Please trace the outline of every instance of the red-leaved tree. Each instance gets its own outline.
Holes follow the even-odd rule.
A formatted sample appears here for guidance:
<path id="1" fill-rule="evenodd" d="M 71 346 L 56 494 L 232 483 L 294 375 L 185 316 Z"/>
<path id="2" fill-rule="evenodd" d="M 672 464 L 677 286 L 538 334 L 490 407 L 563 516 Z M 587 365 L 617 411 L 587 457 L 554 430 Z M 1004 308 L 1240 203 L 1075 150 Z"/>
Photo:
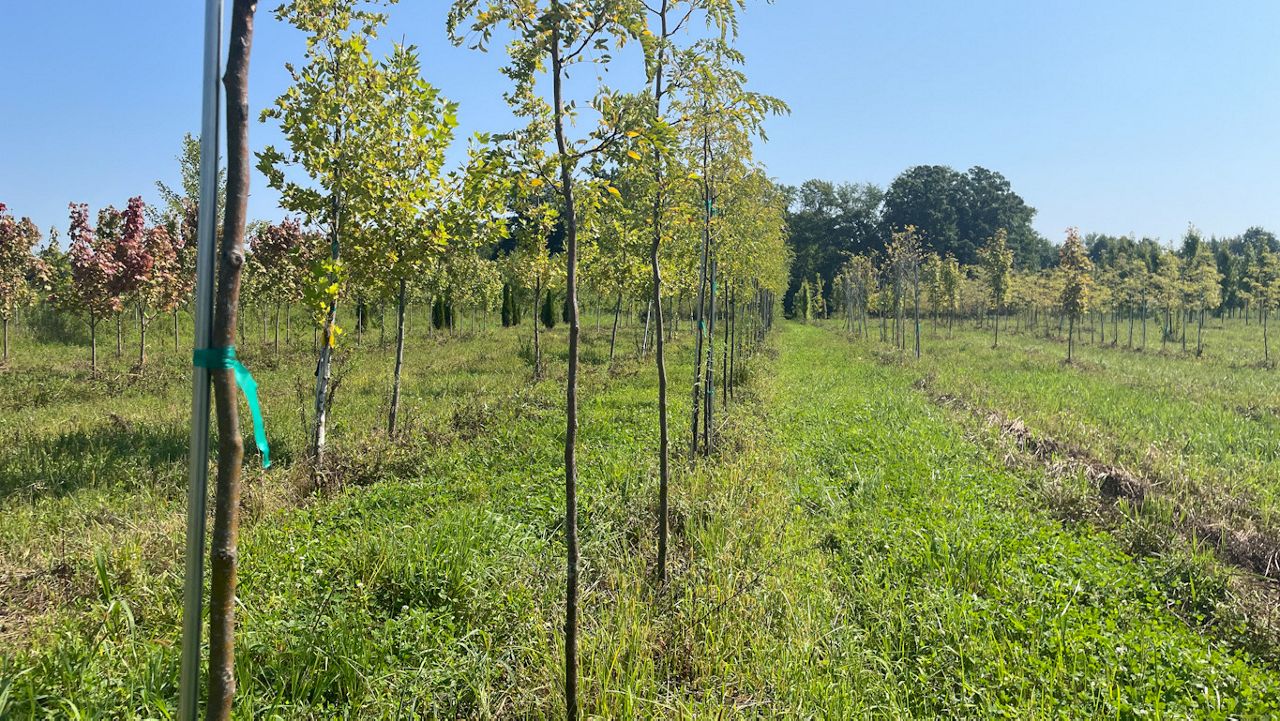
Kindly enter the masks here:
<path id="1" fill-rule="evenodd" d="M 89 223 L 87 205 L 71 203 L 69 207 L 70 219 L 68 256 L 71 273 L 70 293 L 62 299 L 65 306 L 87 314 L 90 329 L 91 347 L 91 370 L 97 371 L 96 332 L 98 324 L 103 317 L 121 312 L 122 300 L 115 292 L 116 278 L 121 271 L 109 238 L 103 240 Z M 114 209 L 106 209 L 112 213 L 99 214 L 100 219 L 114 220 Z"/>

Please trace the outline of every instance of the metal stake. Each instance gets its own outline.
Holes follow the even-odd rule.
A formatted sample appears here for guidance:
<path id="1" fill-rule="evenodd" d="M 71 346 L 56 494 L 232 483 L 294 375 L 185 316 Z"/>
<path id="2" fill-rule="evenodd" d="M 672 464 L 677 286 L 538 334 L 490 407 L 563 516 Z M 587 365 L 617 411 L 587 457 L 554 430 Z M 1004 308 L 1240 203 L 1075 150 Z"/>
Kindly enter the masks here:
<path id="1" fill-rule="evenodd" d="M 202 612 L 209 439 L 210 385 L 209 370 L 192 366 L 192 409 L 181 651 L 181 667 L 178 719 L 197 721 L 200 690 Z M 219 157 L 219 131 L 221 48 L 223 0 L 205 0 L 204 57 L 202 77 L 202 103 L 200 189 L 197 235 L 196 299 L 194 345 L 198 349 L 208 347 L 211 339 L 215 263 L 216 189 Z"/>

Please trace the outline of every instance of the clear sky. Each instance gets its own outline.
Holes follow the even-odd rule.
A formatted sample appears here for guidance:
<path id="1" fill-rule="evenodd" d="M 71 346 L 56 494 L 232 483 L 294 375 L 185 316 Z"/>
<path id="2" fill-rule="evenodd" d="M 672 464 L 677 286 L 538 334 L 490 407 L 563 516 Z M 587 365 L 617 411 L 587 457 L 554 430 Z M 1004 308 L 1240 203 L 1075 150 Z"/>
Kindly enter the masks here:
<path id="1" fill-rule="evenodd" d="M 1237 234 L 1252 224 L 1280 230 L 1280 1 L 1251 0 L 1211 3 L 1180 0 L 1015 0 L 929 1 L 779 0 L 771 6 L 755 0 L 743 18 L 741 42 L 754 88 L 786 99 L 794 114 L 768 123 L 769 142 L 757 153 L 775 177 L 789 184 L 815 178 L 884 184 L 913 164 L 982 165 L 1007 175 L 1016 191 L 1039 210 L 1035 226 L 1056 242 L 1070 224 L 1089 231 L 1177 238 L 1191 221 L 1208 234 Z M 68 201 L 122 205 L 133 194 L 155 201 L 154 180 L 174 181 L 181 134 L 198 130 L 202 2 L 163 0 L 130 3 L 69 0 L 23 3 L 6 0 L 0 18 L 0 64 L 4 77 L 0 116 L 0 199 L 15 213 L 66 232 Z M 407 40 L 423 48 L 425 77 L 461 106 L 462 131 L 503 131 L 513 124 L 500 96 L 507 83 L 497 70 L 503 58 L 450 47 L 443 30 L 447 0 L 401 0 L 383 37 Z M 275 0 L 261 3 L 251 68 L 251 100 L 255 114 L 287 85 L 284 62 L 301 58 L 303 38 L 271 17 Z M 274 195 L 254 172 L 250 218 L 279 218 Z M 255 148 L 279 139 L 271 126 L 254 123 L 250 139 Z M 627 72 L 611 72 L 610 81 L 624 88 Z"/>

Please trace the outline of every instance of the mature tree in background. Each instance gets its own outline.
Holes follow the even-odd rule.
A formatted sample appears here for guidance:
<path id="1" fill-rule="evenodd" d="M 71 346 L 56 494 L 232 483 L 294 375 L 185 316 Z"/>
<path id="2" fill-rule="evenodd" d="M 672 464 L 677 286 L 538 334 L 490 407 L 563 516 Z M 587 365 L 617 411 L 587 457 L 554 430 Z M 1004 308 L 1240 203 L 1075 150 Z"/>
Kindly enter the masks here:
<path id="1" fill-rule="evenodd" d="M 1062 312 L 1067 316 L 1069 324 L 1067 362 L 1071 363 L 1073 359 L 1074 340 L 1076 321 L 1089 310 L 1092 287 L 1091 271 L 1093 266 L 1088 258 L 1077 228 L 1070 228 L 1067 232 L 1067 239 L 1060 251 L 1059 270 L 1064 280 L 1059 301 Z"/>
<path id="2" fill-rule="evenodd" d="M 884 193 L 878 186 L 867 184 L 835 184 L 819 180 L 809 180 L 797 188 L 786 188 L 789 199 L 787 218 L 790 245 L 794 254 L 791 283 L 784 300 L 786 307 L 795 312 L 793 299 L 801 281 L 819 275 L 828 280 L 833 279 L 847 259 L 854 255 L 865 255 L 883 248 L 887 239 L 882 232 L 879 215 Z"/>
<path id="3" fill-rule="evenodd" d="M 891 183 L 885 194 L 881 220 L 886 229 L 913 225 L 920 229 L 927 243 L 927 249 L 942 254 L 953 253 L 962 264 L 971 265 L 979 262 L 978 249 L 999 228 L 1005 228 L 1016 268 L 1040 269 L 1051 260 L 1052 248 L 1030 225 L 1036 211 L 1014 192 L 1008 180 L 999 173 L 976 166 L 964 174 L 946 166 L 926 165 L 908 168 Z"/>
<path id="4" fill-rule="evenodd" d="M 0 358 L 0 363 L 8 363 L 10 350 L 10 324 L 16 310 L 33 302 L 37 298 L 31 282 L 35 273 L 36 261 L 33 251 L 40 239 L 40 233 L 36 225 L 28 218 L 16 219 L 7 212 L 5 204 L 0 202 L 0 323 L 3 327 Z"/>

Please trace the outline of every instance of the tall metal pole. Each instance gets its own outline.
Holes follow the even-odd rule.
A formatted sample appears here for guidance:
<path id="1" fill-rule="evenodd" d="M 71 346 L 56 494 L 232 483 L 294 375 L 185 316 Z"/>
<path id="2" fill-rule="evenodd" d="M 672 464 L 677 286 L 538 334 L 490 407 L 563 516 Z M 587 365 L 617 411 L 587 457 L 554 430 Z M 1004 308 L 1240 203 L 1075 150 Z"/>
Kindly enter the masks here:
<path id="1" fill-rule="evenodd" d="M 210 370 L 193 366 L 193 382 L 189 469 L 188 505 L 182 627 L 181 667 L 178 718 L 184 721 L 195 721 L 198 717 L 200 673 L 203 585 L 208 464 L 210 393 Z M 219 155 L 219 82 L 223 9 L 223 0 L 206 0 L 204 31 L 204 56 L 202 78 L 202 101 L 200 189 L 197 232 L 196 298 L 194 348 L 206 348 L 210 345 L 213 311 L 217 175 Z"/>

